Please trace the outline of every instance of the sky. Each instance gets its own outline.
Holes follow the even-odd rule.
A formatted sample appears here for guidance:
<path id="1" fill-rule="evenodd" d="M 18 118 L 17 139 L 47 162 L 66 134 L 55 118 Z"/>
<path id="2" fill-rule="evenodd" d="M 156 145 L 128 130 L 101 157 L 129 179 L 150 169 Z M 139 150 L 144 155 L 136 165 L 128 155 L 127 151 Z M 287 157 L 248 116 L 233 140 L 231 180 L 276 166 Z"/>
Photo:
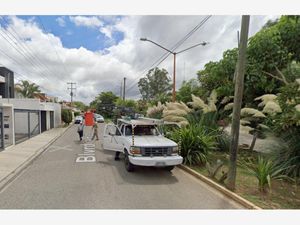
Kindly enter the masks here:
<path id="1" fill-rule="evenodd" d="M 136 99 L 140 98 L 137 82 L 142 78 L 158 59 L 164 55 L 166 51 L 148 42 L 139 41 L 141 37 L 145 37 L 169 49 L 205 19 L 205 15 L 194 16 L 152 15 L 147 16 L 139 15 L 102 15 L 61 15 L 57 16 L 31 15 L 23 16 L 4 15 L 0 17 L 0 65 L 6 67 L 15 72 L 15 83 L 21 80 L 29 80 L 39 85 L 46 94 L 57 97 L 61 100 L 70 100 L 70 93 L 67 82 L 76 82 L 76 88 L 74 100 L 89 104 L 101 91 L 111 91 L 120 96 L 121 81 L 126 77 L 126 98 Z M 220 60 L 225 50 L 237 47 L 237 31 L 240 30 L 241 16 L 219 15 L 213 15 L 182 44 L 174 51 L 179 51 L 204 41 L 210 43 L 204 46 L 199 46 L 177 55 L 176 68 L 176 89 L 180 88 L 182 81 L 197 77 L 197 71 L 203 69 L 204 65 L 210 61 Z M 250 37 L 260 30 L 267 21 L 277 19 L 276 15 L 251 16 L 249 35 Z M 171 55 L 160 64 L 158 68 L 165 68 L 171 78 L 173 71 L 173 57 Z"/>

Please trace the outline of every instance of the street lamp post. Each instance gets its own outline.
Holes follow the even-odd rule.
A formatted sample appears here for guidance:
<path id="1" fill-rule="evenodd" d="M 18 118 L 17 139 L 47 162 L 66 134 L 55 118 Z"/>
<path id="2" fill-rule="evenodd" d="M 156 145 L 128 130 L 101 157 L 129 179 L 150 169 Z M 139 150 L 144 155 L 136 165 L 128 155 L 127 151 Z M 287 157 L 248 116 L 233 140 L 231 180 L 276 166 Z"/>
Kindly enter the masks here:
<path id="1" fill-rule="evenodd" d="M 201 45 L 204 46 L 208 44 L 208 42 L 204 42 L 197 44 L 185 49 L 178 52 L 174 52 L 153 41 L 146 38 L 140 38 L 141 41 L 147 41 L 152 43 L 165 50 L 171 54 L 173 54 L 173 84 L 172 97 L 172 101 L 175 102 L 176 100 L 176 93 L 175 89 L 176 85 L 176 55 L 180 53 L 184 52 L 193 48 Z"/>

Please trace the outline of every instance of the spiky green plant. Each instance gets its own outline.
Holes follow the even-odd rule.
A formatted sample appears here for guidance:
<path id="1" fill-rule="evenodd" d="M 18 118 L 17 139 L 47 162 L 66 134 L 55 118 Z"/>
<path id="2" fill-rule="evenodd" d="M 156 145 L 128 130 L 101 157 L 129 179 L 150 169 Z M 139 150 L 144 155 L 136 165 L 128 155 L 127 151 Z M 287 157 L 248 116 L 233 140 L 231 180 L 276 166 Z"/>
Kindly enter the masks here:
<path id="1" fill-rule="evenodd" d="M 287 176 L 282 173 L 286 169 L 286 165 L 282 165 L 276 164 L 270 159 L 265 158 L 261 156 L 258 156 L 257 161 L 250 159 L 240 162 L 240 165 L 244 168 L 251 174 L 257 178 L 259 191 L 263 192 L 267 192 L 267 188 L 271 189 L 271 181 L 274 180 L 285 179 L 289 178 Z"/>
<path id="2" fill-rule="evenodd" d="M 184 164 L 193 165 L 205 164 L 207 160 L 206 158 L 208 151 L 215 149 L 216 145 L 216 139 L 214 134 L 198 124 L 190 124 L 188 126 L 175 131 L 172 135 L 172 139 L 177 142 L 180 148 L 180 153 L 184 160 Z"/>

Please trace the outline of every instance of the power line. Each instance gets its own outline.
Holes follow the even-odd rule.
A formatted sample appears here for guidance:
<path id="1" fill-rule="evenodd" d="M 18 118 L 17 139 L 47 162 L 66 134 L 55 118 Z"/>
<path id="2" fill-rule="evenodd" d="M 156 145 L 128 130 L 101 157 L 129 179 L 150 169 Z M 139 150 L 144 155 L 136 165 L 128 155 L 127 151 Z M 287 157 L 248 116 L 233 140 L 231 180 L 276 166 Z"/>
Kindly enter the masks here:
<path id="1" fill-rule="evenodd" d="M 10 46 L 14 48 L 18 53 L 24 57 L 25 60 L 26 58 L 26 61 L 30 63 L 33 67 L 33 69 L 37 70 L 36 69 L 37 69 L 36 66 L 31 59 L 28 59 L 28 57 L 16 47 L 12 44 L 11 43 L 2 33 L 6 34 L 5 33 L 5 31 L 4 33 L 1 29 L 0 32 L 1 30 L 0 34 Z M 47 79 L 50 81 L 45 74 L 41 72 L 46 78 Z M 43 76 L 42 79 L 45 79 Z M 15 45 L 17 44 L 13 42 Z M 12 39 L 10 38 L 9 38 L 10 40 Z M 39 71 L 35 71 L 37 72 Z"/>
<path id="2" fill-rule="evenodd" d="M 49 41 L 55 52 L 58 59 L 59 60 L 61 61 L 63 68 L 66 74 L 69 74 L 66 68 L 65 64 L 64 64 L 62 59 L 58 53 L 55 47 L 51 41 L 50 40 L 47 34 L 47 37 Z M 42 28 L 46 34 L 46 30 L 41 18 L 38 16 L 37 17 L 39 20 L 42 26 Z"/>
<path id="3" fill-rule="evenodd" d="M 25 54 L 27 53 L 28 55 L 32 60 L 37 62 L 40 68 L 44 69 L 50 73 L 50 75 L 55 75 L 49 68 L 48 66 L 43 63 L 42 62 L 37 56 L 32 53 L 32 49 L 25 43 L 21 41 L 22 39 L 20 36 L 12 26 L 8 26 L 10 25 L 8 21 L 5 17 L 2 17 L 2 21 L 6 21 L 5 22 L 7 26 L 7 29 L 5 29 L 6 32 L 7 37 L 8 37 L 16 44 L 22 49 Z M 8 33 L 14 38 L 13 41 L 11 37 L 7 34 Z M 13 30 L 12 31 L 11 33 L 9 29 Z M 15 40 L 18 43 L 15 43 L 14 41 Z M 2 31 L 3 33 L 5 32 L 3 31 Z M 2 24 L 3 26 L 3 23 Z"/>
<path id="4" fill-rule="evenodd" d="M 189 38 L 200 28 L 207 22 L 207 20 L 211 18 L 212 16 L 210 15 L 208 16 L 207 16 L 198 24 L 187 34 L 180 40 L 171 48 L 171 51 L 174 51 L 179 47 Z M 167 57 L 172 53 L 168 52 L 166 53 L 165 53 L 157 60 L 151 65 L 149 69 L 145 69 L 143 73 L 135 79 L 133 83 L 127 90 L 127 92 L 128 92 L 134 88 L 138 83 L 136 81 L 137 79 L 141 79 L 139 78 L 145 75 L 143 74 L 148 71 L 154 67 L 156 67 L 160 65 L 163 61 L 167 59 Z"/>

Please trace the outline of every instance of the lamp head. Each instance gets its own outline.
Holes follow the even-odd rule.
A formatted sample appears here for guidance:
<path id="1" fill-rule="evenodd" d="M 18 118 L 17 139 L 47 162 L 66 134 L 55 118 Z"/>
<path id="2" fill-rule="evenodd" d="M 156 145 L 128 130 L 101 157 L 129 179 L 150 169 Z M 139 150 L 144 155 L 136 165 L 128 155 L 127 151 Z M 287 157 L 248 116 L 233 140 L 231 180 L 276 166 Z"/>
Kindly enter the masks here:
<path id="1" fill-rule="evenodd" d="M 141 41 L 147 41 L 147 38 L 140 38 Z"/>

